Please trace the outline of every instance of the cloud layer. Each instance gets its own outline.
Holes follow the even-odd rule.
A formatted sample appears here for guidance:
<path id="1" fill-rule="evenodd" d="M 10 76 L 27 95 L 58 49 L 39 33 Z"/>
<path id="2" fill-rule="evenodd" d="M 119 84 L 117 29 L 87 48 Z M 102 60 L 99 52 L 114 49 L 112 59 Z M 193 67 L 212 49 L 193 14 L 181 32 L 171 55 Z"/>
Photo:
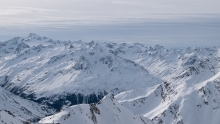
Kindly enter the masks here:
<path id="1" fill-rule="evenodd" d="M 10 37 L 22 35 L 26 35 L 30 32 L 38 33 L 60 39 L 71 39 L 75 40 L 79 39 L 84 40 L 97 40 L 121 42 L 138 42 L 155 44 L 158 43 L 167 45 L 167 43 L 173 44 L 169 46 L 188 46 L 193 44 L 195 45 L 202 41 L 204 45 L 210 42 L 206 40 L 212 40 L 215 45 L 220 37 L 219 31 L 220 29 L 220 0 L 165 0 L 140 0 L 136 1 L 132 0 L 64 0 L 9 0 L 7 1 L 0 1 L 0 41 Z"/>

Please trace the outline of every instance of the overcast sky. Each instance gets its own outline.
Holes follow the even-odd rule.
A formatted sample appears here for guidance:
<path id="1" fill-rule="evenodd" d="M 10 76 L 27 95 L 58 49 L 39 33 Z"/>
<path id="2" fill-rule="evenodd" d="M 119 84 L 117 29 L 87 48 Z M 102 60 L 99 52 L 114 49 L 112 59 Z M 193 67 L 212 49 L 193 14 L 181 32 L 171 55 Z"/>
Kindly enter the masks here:
<path id="1" fill-rule="evenodd" d="M 27 36 L 31 31 L 40 35 L 47 36 L 56 39 L 65 39 L 90 41 L 93 40 L 120 42 L 138 42 L 151 45 L 160 44 L 169 47 L 203 46 L 220 45 L 220 0 L 135 0 L 137 1 L 131 0 L 0 0 L 0 40 L 5 40 L 17 36 Z"/>

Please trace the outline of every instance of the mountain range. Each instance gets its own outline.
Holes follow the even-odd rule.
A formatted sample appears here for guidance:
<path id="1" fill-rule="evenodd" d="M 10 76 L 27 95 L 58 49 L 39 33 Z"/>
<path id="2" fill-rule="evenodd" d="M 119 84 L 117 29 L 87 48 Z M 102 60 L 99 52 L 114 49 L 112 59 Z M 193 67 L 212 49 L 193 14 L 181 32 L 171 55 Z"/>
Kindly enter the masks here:
<path id="1" fill-rule="evenodd" d="M 184 49 L 173 48 L 167 49 L 160 45 L 148 46 L 138 43 L 130 44 L 124 43 L 120 44 L 108 42 L 104 42 L 92 41 L 88 43 L 81 41 L 67 41 L 55 40 L 32 33 L 25 37 L 16 37 L 6 41 L 0 42 L 0 79 L 1 93 L 7 95 L 1 95 L 0 98 L 4 99 L 1 105 L 1 114 L 15 117 L 22 122 L 35 122 L 41 119 L 41 123 L 53 122 L 60 123 L 68 123 L 76 120 L 80 123 L 88 122 L 89 123 L 112 123 L 113 119 L 107 120 L 108 117 L 115 118 L 117 114 L 119 118 L 115 120 L 115 123 L 126 123 L 128 117 L 131 123 L 178 124 L 188 124 L 193 123 L 208 124 L 206 123 L 216 124 L 220 123 L 219 115 L 220 109 L 220 80 L 220 47 L 205 48 L 197 47 L 191 47 Z M 117 107 L 124 112 L 117 111 Z M 11 103 L 14 98 L 16 102 Z M 46 116 L 54 114 L 56 115 L 46 117 Z M 15 104 L 19 103 L 19 107 Z M 97 111 L 101 112 L 98 115 Z M 106 111 L 108 109 L 113 111 Z M 106 94 L 112 94 L 113 96 Z"/>

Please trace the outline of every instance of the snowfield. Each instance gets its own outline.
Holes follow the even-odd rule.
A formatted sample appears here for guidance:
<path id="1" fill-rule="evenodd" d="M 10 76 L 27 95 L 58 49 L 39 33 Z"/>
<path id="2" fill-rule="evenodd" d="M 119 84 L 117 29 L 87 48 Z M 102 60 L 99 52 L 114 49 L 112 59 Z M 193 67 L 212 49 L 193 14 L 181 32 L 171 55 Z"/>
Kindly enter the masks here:
<path id="1" fill-rule="evenodd" d="M 80 123 L 114 123 L 127 123 L 127 121 L 134 123 L 143 123 L 142 119 L 148 120 L 147 123 L 161 124 L 192 124 L 196 123 L 203 124 L 219 124 L 220 107 L 220 47 L 203 48 L 197 47 L 191 47 L 184 49 L 167 49 L 162 46 L 158 45 L 152 47 L 137 43 L 131 44 L 119 44 L 108 42 L 101 42 L 93 41 L 88 43 L 81 41 L 61 41 L 39 36 L 31 32 L 28 37 L 16 37 L 6 41 L 0 42 L 0 85 L 2 94 L 7 94 L 8 100 L 1 96 L 7 106 L 2 104 L 1 108 L 2 112 L 9 111 L 16 116 L 18 120 L 27 121 L 37 118 L 44 118 L 40 122 L 45 123 L 57 122 L 58 123 L 69 123 L 76 119 Z M 10 104 L 10 99 L 15 97 L 20 100 L 21 106 L 25 106 L 32 114 L 23 114 L 19 107 L 14 107 L 16 103 Z M 37 107 L 27 107 L 29 103 L 40 105 Z M 42 111 L 40 106 L 51 107 Z M 114 94 L 116 99 L 112 99 L 108 94 Z M 122 112 L 117 111 L 117 107 L 124 110 Z M 53 109 L 58 110 L 63 109 L 57 114 Z M 51 114 L 54 116 L 44 117 Z M 17 109 L 18 112 L 12 111 Z M 98 103 L 101 99 L 102 103 Z"/>

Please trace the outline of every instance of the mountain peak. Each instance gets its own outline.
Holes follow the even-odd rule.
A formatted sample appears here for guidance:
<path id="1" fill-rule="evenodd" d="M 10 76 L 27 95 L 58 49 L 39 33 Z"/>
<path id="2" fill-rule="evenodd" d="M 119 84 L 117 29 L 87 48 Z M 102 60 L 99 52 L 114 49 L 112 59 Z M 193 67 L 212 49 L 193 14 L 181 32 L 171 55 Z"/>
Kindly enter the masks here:
<path id="1" fill-rule="evenodd" d="M 157 50 L 161 50 L 165 48 L 164 47 L 158 44 L 153 47 Z"/>
<path id="2" fill-rule="evenodd" d="M 150 120 L 142 116 L 138 116 L 126 108 L 124 107 L 116 101 L 112 101 L 114 100 L 113 96 L 109 94 L 110 95 L 105 96 L 98 104 L 84 104 L 68 107 L 64 109 L 60 112 L 56 114 L 42 119 L 39 123 L 70 123 L 72 122 L 79 123 L 96 124 L 145 124 L 153 124 Z"/>
<path id="3" fill-rule="evenodd" d="M 40 36 L 34 33 L 31 33 L 27 36 L 30 37 L 38 37 Z"/>

